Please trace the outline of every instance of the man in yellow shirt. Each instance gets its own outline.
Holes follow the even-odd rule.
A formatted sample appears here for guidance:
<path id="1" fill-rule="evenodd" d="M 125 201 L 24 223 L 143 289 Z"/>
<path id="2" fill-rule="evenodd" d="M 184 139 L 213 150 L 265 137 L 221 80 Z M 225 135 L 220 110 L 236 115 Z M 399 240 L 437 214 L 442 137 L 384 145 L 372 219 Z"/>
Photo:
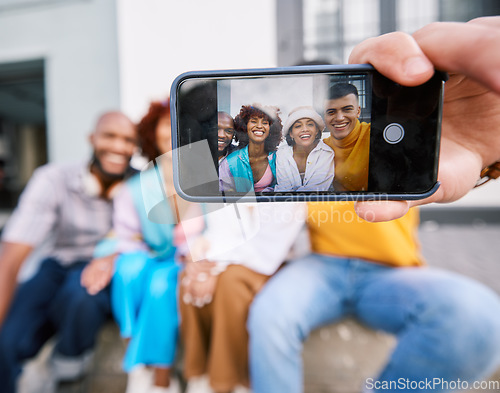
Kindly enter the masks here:
<path id="1" fill-rule="evenodd" d="M 250 338 L 250 372 L 253 393 L 300 393 L 303 389 L 301 346 L 312 330 L 351 315 L 367 326 L 394 334 L 398 337 L 398 344 L 384 369 L 363 390 L 389 392 L 430 390 L 441 393 L 458 381 L 476 381 L 491 374 L 500 364 L 500 300 L 494 292 L 474 281 L 453 273 L 424 267 L 417 238 L 418 212 L 412 209 L 400 219 L 388 222 L 370 223 L 359 218 L 355 213 L 352 203 L 310 203 L 307 222 L 311 241 L 312 255 L 288 263 L 274 275 L 255 299 L 250 311 L 248 326 Z M 337 190 L 366 190 L 370 124 L 359 122 L 357 95 L 351 87 L 344 86 L 345 95 L 332 94 L 326 104 L 325 121 L 332 135 L 324 141 L 335 150 L 335 177 Z"/>
<path id="2" fill-rule="evenodd" d="M 353 84 L 340 82 L 333 85 L 329 90 L 329 98 L 326 103 L 324 116 L 326 127 L 330 132 L 330 136 L 323 141 L 335 151 L 335 174 L 333 185 L 334 191 L 366 191 L 368 186 L 368 173 L 370 138 L 370 124 L 358 121 L 361 111 L 358 101 L 358 90 Z"/>

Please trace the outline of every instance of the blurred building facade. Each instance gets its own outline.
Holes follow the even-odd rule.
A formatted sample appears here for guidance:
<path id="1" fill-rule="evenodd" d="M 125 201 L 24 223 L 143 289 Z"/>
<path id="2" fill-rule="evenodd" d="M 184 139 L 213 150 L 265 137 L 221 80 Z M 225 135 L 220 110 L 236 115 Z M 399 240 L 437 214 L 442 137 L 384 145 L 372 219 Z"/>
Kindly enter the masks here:
<path id="1" fill-rule="evenodd" d="M 274 1 L 256 0 L 251 3 L 231 0 L 191 0 L 185 1 L 147 0 L 0 0 L 0 208 L 11 208 L 35 168 L 46 162 L 60 162 L 88 159 L 90 149 L 87 139 L 97 117 L 104 111 L 119 109 L 128 114 L 134 121 L 138 121 L 149 105 L 150 100 L 163 100 L 168 96 L 173 79 L 184 71 L 206 69 L 271 67 L 276 65 L 275 49 L 276 9 Z M 242 29 L 242 19 L 249 25 Z"/>
<path id="2" fill-rule="evenodd" d="M 349 53 L 357 43 L 368 37 L 395 30 L 411 32 L 430 22 L 441 20 L 465 21 L 477 16 L 500 14 L 499 0 L 260 0 L 249 2 L 241 0 L 149 0 L 145 2 L 133 0 L 0 0 L 0 208 L 12 207 L 33 170 L 44 162 L 60 162 L 87 158 L 91 151 L 86 140 L 98 115 L 106 110 L 121 109 L 137 122 L 152 99 L 165 99 L 175 77 L 186 70 L 248 68 L 283 66 L 318 59 L 330 62 L 346 62 Z M 476 196 L 472 203 L 482 203 Z"/>
<path id="3" fill-rule="evenodd" d="M 366 38 L 394 31 L 412 32 L 429 23 L 437 21 L 467 21 L 476 17 L 494 15 L 500 15 L 500 2 L 496 0 L 377 0 L 277 0 L 278 13 L 278 66 L 290 65 L 302 61 L 322 60 L 332 63 L 346 63 L 349 55 L 355 45 Z"/>

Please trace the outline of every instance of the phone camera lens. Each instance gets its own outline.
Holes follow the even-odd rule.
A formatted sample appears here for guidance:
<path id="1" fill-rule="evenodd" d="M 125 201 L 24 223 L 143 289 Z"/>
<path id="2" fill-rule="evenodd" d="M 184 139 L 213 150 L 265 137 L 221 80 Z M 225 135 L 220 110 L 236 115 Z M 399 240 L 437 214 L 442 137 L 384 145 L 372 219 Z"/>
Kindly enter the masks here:
<path id="1" fill-rule="evenodd" d="M 400 142 L 404 137 L 404 129 L 400 124 L 396 123 L 392 123 L 388 125 L 384 128 L 383 135 L 385 141 L 390 144 L 396 144 Z"/>

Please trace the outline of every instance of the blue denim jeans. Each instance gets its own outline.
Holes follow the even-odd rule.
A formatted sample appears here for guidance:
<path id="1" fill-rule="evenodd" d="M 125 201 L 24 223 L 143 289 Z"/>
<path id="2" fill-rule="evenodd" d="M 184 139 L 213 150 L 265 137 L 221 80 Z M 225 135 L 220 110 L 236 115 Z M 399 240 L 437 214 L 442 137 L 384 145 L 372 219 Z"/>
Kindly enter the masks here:
<path id="1" fill-rule="evenodd" d="M 8 314 L 0 331 L 0 371 L 1 391 L 5 393 L 14 393 L 17 378 L 21 371 L 22 362 L 36 355 L 46 341 L 57 333 L 55 352 L 65 357 L 76 357 L 82 355 L 94 346 L 98 331 L 110 314 L 109 290 L 102 291 L 95 296 L 89 295 L 80 283 L 81 273 L 87 262 L 78 262 L 68 267 L 63 267 L 54 259 L 46 259 L 42 263 L 38 272 L 29 280 L 19 285 Z"/>
<path id="2" fill-rule="evenodd" d="M 250 340 L 250 369 L 252 388 L 255 393 L 297 393 L 303 391 L 302 352 L 303 343 L 313 329 L 337 321 L 346 316 L 353 316 L 367 326 L 397 335 L 398 343 L 389 360 L 379 376 L 372 376 L 379 382 L 398 381 L 402 378 L 417 382 L 437 378 L 452 381 L 459 379 L 469 381 L 486 377 L 500 365 L 500 300 L 494 292 L 474 281 L 453 273 L 430 268 L 393 268 L 357 259 L 349 259 L 313 254 L 290 263 L 272 277 L 255 299 L 250 311 L 248 325 Z"/>

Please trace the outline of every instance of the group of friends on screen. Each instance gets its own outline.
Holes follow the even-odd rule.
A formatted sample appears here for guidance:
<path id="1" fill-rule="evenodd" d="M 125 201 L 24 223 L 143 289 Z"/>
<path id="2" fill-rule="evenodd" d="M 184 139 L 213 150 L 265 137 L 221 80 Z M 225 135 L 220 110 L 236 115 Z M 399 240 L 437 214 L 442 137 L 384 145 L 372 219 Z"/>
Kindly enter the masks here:
<path id="1" fill-rule="evenodd" d="M 218 135 L 219 189 L 225 193 L 276 192 L 366 191 L 368 184 L 368 169 L 370 124 L 359 121 L 361 110 L 357 88 L 352 84 L 345 82 L 337 82 L 329 88 L 323 114 L 320 114 L 311 106 L 299 106 L 291 110 L 283 125 L 278 107 L 255 104 L 243 105 L 234 119 L 226 112 L 218 112 Z M 341 161 L 341 167 L 335 169 L 336 161 Z M 329 137 L 322 139 L 325 131 L 329 133 Z M 341 160 L 335 160 L 336 155 L 342 156 Z"/>

